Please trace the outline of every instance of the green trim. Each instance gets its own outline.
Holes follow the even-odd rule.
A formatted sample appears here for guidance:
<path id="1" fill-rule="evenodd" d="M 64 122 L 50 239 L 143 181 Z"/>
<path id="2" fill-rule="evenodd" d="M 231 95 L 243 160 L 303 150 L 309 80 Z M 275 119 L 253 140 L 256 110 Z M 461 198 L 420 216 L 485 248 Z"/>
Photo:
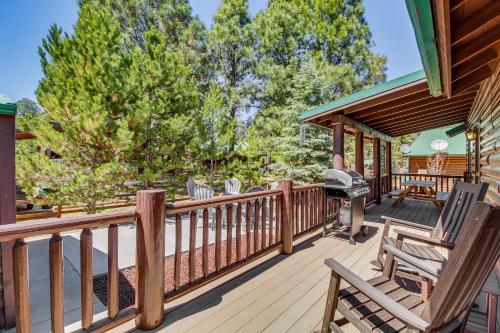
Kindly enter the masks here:
<path id="1" fill-rule="evenodd" d="M 347 96 L 338 99 L 332 102 L 318 106 L 318 107 L 302 112 L 300 116 L 301 120 L 302 120 L 336 109 L 353 103 L 388 91 L 411 83 L 425 78 L 425 73 L 422 69 L 418 71 L 414 72 L 372 87 L 367 89 L 362 90 Z"/>
<path id="2" fill-rule="evenodd" d="M 439 59 L 434 28 L 434 24 L 430 0 L 406 0 L 406 4 L 409 16 L 413 26 L 417 44 L 428 83 L 431 95 L 436 97 L 442 95 L 442 88 L 441 83 Z"/>
<path id="3" fill-rule="evenodd" d="M 12 101 L 7 95 L 0 93 L 0 115 L 14 115 L 14 117 L 17 113 L 17 108 L 16 104 L 12 102 Z"/>
<path id="4" fill-rule="evenodd" d="M 451 138 L 457 135 L 465 132 L 466 131 L 466 127 L 465 124 L 461 124 L 457 126 L 446 131 L 446 135 Z"/>
<path id="5" fill-rule="evenodd" d="M 433 155 L 436 151 L 431 148 L 432 141 L 439 139 L 448 142 L 448 147 L 443 151 L 451 156 L 462 156 L 466 155 L 466 140 L 465 135 L 460 135 L 449 138 L 446 133 L 453 127 L 445 127 L 443 128 L 437 128 L 421 132 L 415 140 L 411 145 L 411 151 L 409 154 L 405 154 L 405 156 L 429 156 Z"/>

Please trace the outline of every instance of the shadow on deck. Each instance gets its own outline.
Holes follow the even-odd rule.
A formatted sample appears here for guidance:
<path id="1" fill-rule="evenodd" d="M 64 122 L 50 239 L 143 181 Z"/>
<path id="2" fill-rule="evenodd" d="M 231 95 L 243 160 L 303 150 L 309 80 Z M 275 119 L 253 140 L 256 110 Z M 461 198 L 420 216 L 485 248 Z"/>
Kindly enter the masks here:
<path id="1" fill-rule="evenodd" d="M 318 332 L 324 309 L 330 273 L 329 269 L 323 264 L 324 258 L 333 257 L 366 280 L 380 274 L 369 262 L 375 258 L 378 248 L 383 220 L 379 217 L 383 215 L 429 225 L 435 225 L 439 213 L 432 203 L 408 200 L 396 208 L 390 207 L 395 199 L 384 199 L 381 205 L 373 205 L 367 208 L 365 219 L 370 231 L 367 237 L 358 236 L 358 245 L 350 245 L 347 239 L 339 238 L 330 234 L 323 239 L 318 231 L 300 240 L 294 245 L 294 255 L 271 254 L 263 258 L 255 267 L 229 275 L 199 291 L 182 297 L 166 305 L 166 315 L 164 324 L 155 331 L 163 332 Z"/>

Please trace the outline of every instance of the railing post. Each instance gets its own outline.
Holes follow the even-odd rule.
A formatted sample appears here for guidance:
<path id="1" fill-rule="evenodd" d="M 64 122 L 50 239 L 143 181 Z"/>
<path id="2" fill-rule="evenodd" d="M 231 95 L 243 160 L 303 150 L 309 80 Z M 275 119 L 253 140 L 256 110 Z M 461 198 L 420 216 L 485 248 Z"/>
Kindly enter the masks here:
<path id="1" fill-rule="evenodd" d="M 164 283 L 165 271 L 164 267 L 165 247 L 165 207 L 166 191 L 162 190 L 147 190 L 137 192 L 137 209 L 139 216 L 137 223 L 136 242 L 136 305 L 138 309 L 138 315 L 136 318 L 136 326 L 140 329 L 148 330 L 158 327 L 162 322 L 164 318 Z"/>
<path id="2" fill-rule="evenodd" d="M 292 254 L 293 251 L 292 246 L 293 237 L 292 218 L 292 211 L 293 207 L 292 194 L 293 196 L 292 187 L 292 180 L 288 179 L 280 180 L 279 185 L 282 191 L 281 218 L 281 238 L 283 243 L 282 252 L 286 254 Z"/>

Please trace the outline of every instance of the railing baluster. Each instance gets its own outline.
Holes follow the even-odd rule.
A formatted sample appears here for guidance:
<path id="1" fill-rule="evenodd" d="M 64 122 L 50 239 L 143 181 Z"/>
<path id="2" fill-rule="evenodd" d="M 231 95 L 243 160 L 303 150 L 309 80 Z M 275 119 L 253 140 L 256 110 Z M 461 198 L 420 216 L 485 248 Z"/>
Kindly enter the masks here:
<path id="1" fill-rule="evenodd" d="M 236 214 L 236 258 L 238 262 L 241 260 L 241 233 L 242 213 L 242 207 L 241 203 L 237 203 Z"/>
<path id="2" fill-rule="evenodd" d="M 196 234 L 197 224 L 198 220 L 197 211 L 190 211 L 190 227 L 189 250 L 189 282 L 194 283 L 196 276 Z"/>
<path id="3" fill-rule="evenodd" d="M 275 236 L 276 242 L 282 241 L 281 240 L 281 202 L 282 200 L 281 195 L 277 195 L 276 198 L 276 210 L 275 208 L 276 214 L 276 238 Z"/>
<path id="4" fill-rule="evenodd" d="M 222 214 L 220 206 L 216 206 L 216 235 L 215 256 L 215 266 L 217 271 L 219 271 L 221 267 L 221 234 L 222 230 L 221 219 L 221 214 Z"/>
<path id="5" fill-rule="evenodd" d="M 209 218 L 208 209 L 204 207 L 203 212 L 203 240 L 202 249 L 203 257 L 202 264 L 203 276 L 205 277 L 209 274 L 208 253 L 209 222 Z M 213 220 L 212 223 L 214 222 Z"/>
<path id="6" fill-rule="evenodd" d="M 296 230 L 295 233 L 299 233 L 301 230 L 300 219 L 299 214 L 300 196 L 300 192 L 295 192 L 294 195 L 294 214 Z"/>
<path id="7" fill-rule="evenodd" d="M 227 229 L 226 246 L 226 265 L 228 266 L 231 264 L 232 260 L 232 240 L 233 210 L 233 205 L 231 204 L 226 206 L 226 217 L 227 221 L 226 225 Z"/>
<path id="8" fill-rule="evenodd" d="M 265 249 L 266 247 L 266 240 L 267 214 L 267 199 L 265 196 L 262 200 L 261 208 L 262 212 L 261 217 L 261 249 Z"/>
<path id="9" fill-rule="evenodd" d="M 269 237 L 268 242 L 270 247 L 273 243 L 273 234 L 274 212 L 274 203 L 275 201 L 273 196 L 270 196 L 269 199 Z"/>
<path id="10" fill-rule="evenodd" d="M 251 234 L 250 236 L 251 228 L 251 203 L 247 201 L 246 204 L 245 212 L 245 216 L 246 240 L 246 257 L 250 256 L 251 246 Z"/>
<path id="11" fill-rule="evenodd" d="M 64 292 L 63 269 L 63 244 L 60 234 L 56 233 L 51 238 L 49 242 L 49 256 L 50 276 L 51 324 L 52 332 L 57 333 L 64 332 Z"/>
<path id="12" fill-rule="evenodd" d="M 304 192 L 302 191 L 297 193 L 299 196 L 300 194 L 300 201 L 298 205 L 297 206 L 297 216 L 299 216 L 299 210 L 300 212 L 300 230 L 303 231 L 305 230 L 304 208 Z"/>
<path id="13" fill-rule="evenodd" d="M 180 214 L 176 214 L 175 219 L 175 246 L 174 269 L 174 287 L 176 291 L 180 287 L 181 267 L 182 243 L 181 245 L 182 235 L 182 217 Z"/>
<path id="14" fill-rule="evenodd" d="M 87 329 L 91 326 L 93 318 L 93 256 L 92 233 L 89 229 L 83 229 L 80 238 L 80 261 L 81 283 L 81 306 L 82 324 L 82 328 Z"/>
<path id="15" fill-rule="evenodd" d="M 306 227 L 306 217 L 305 213 L 306 199 L 306 195 L 305 191 L 301 191 L 301 217 L 302 231 L 304 231 Z"/>
<path id="16" fill-rule="evenodd" d="M 16 332 L 21 333 L 27 333 L 31 332 L 30 304 L 29 285 L 28 262 L 28 248 L 26 243 L 21 239 L 16 241 L 13 250 L 13 265 L 15 306 L 16 310 Z"/>
<path id="17" fill-rule="evenodd" d="M 260 216 L 259 198 L 255 200 L 254 215 L 254 253 L 257 253 L 259 250 L 259 225 L 260 219 L 259 214 Z"/>
<path id="18" fill-rule="evenodd" d="M 108 279 L 107 284 L 108 292 L 107 296 L 108 304 L 108 317 L 112 319 L 118 315 L 119 309 L 119 282 L 118 259 L 118 225 L 113 224 L 108 227 Z"/>

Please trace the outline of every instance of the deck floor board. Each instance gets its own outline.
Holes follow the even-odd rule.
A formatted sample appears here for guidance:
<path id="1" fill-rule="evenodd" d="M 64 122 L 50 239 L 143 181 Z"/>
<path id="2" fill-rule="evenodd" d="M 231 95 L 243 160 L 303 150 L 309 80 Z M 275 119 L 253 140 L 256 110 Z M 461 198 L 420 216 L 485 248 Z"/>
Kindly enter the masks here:
<path id="1" fill-rule="evenodd" d="M 368 237 L 358 236 L 356 245 L 350 245 L 347 239 L 334 236 L 330 233 L 326 238 L 322 238 L 320 231 L 304 237 L 302 242 L 294 247 L 294 254 L 290 256 L 280 255 L 271 256 L 260 265 L 234 277 L 209 291 L 194 298 L 183 300 L 184 296 L 167 306 L 166 321 L 157 331 L 162 332 L 274 332 L 319 332 L 324 309 L 330 274 L 329 270 L 323 263 L 324 259 L 330 257 L 334 258 L 365 279 L 374 277 L 381 273 L 370 264 L 371 260 L 375 259 L 383 225 L 381 215 L 410 220 L 417 223 L 434 226 L 439 213 L 432 203 L 412 200 L 406 200 L 397 207 L 391 208 L 394 199 L 384 199 L 381 205 L 374 205 L 367 207 L 365 217 L 366 224 L 370 226 Z"/>

